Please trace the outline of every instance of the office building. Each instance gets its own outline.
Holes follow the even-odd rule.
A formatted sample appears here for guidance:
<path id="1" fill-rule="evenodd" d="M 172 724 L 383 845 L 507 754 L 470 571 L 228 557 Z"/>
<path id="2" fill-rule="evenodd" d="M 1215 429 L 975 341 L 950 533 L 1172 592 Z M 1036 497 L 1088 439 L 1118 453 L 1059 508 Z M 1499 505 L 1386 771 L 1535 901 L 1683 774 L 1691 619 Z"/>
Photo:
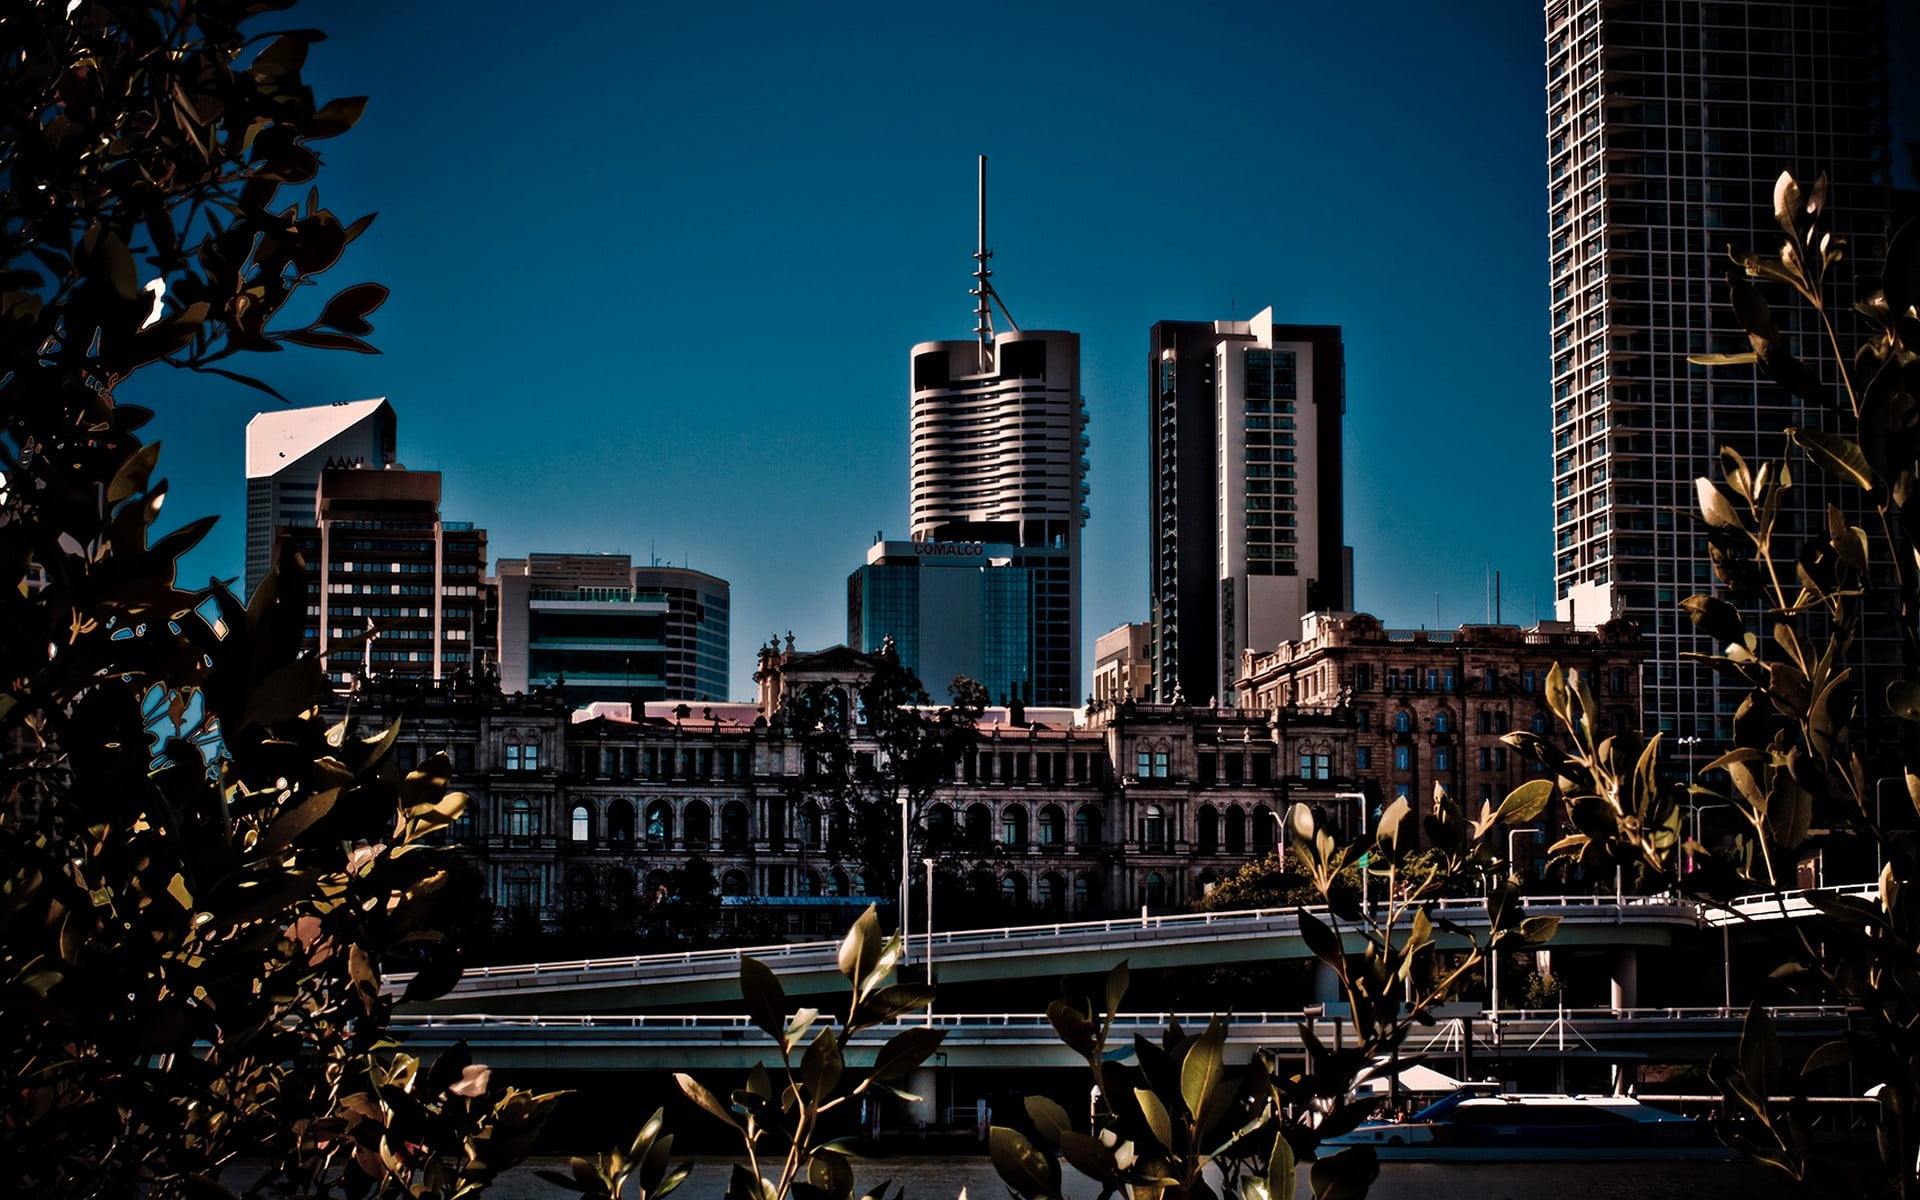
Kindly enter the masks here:
<path id="1" fill-rule="evenodd" d="M 1079 384 L 1079 336 L 1064 331 L 994 331 L 991 311 L 998 298 L 990 282 L 985 235 L 985 170 L 982 158 L 980 239 L 976 254 L 976 328 L 973 340 L 923 342 L 911 348 L 910 533 L 914 541 L 1011 546 L 1010 564 L 1031 573 L 1031 704 L 1060 705 L 1076 702 L 1079 685 L 1081 531 L 1086 519 L 1086 411 Z"/>
<path id="2" fill-rule="evenodd" d="M 1729 445 L 1754 463 L 1782 458 L 1789 426 L 1837 427 L 1825 406 L 1800 401 L 1750 367 L 1699 367 L 1688 356 L 1751 349 L 1728 301 L 1729 249 L 1777 255 L 1782 237 L 1771 210 L 1774 181 L 1786 169 L 1809 182 L 1828 172 L 1834 233 L 1850 241 L 1832 302 L 1843 345 L 1852 344 L 1851 266 L 1880 257 L 1890 196 L 1884 8 L 1872 0 L 1789 0 L 1743 3 L 1550 1 L 1545 8 L 1556 616 L 1586 627 L 1623 615 L 1639 624 L 1651 646 L 1643 695 L 1646 731 L 1715 741 L 1727 738 L 1747 685 L 1720 679 L 1686 653 L 1714 651 L 1677 606 L 1688 594 L 1716 590 L 1706 530 L 1694 520 L 1696 475 L 1714 475 L 1718 448 Z M 1833 383 L 1838 379 L 1812 311 L 1767 283 L 1777 302 L 1772 313 L 1797 354 Z M 1789 541 L 1825 528 L 1824 507 L 1836 494 L 1818 469 L 1799 464 L 1781 527 Z M 1790 565 L 1793 548 L 1775 545 Z"/>
<path id="3" fill-rule="evenodd" d="M 1152 695 L 1157 702 L 1230 700 L 1243 649 L 1263 650 L 1299 636 L 1301 619 L 1310 611 L 1351 608 L 1351 552 L 1344 542 L 1341 453 L 1344 406 L 1344 351 L 1339 327 L 1275 325 L 1270 307 L 1248 321 L 1162 321 L 1152 328 L 1148 368 L 1152 437 L 1150 606 Z"/>
<path id="4" fill-rule="evenodd" d="M 345 467 L 386 467 L 394 464 L 396 418 L 392 407 L 382 398 L 312 407 L 274 410 L 255 414 L 246 427 L 247 520 L 244 595 L 248 598 L 266 575 L 272 561 L 277 530 L 287 526 L 312 527 L 317 486 L 323 469 Z"/>
<path id="5" fill-rule="evenodd" d="M 502 559 L 498 564 L 501 687 L 507 694 L 560 689 L 570 701 L 581 704 L 602 701 L 640 702 L 672 698 L 713 702 L 726 699 L 730 624 L 730 589 L 727 581 L 691 569 L 659 566 L 634 568 L 626 555 L 534 554 L 522 559 Z"/>
<path id="6" fill-rule="evenodd" d="M 915 673 L 935 702 L 945 702 L 950 681 L 961 674 L 982 684 L 995 703 L 1033 702 L 1036 675 L 1033 598 L 1041 582 L 1034 567 L 1016 564 L 1051 554 L 1064 561 L 1065 551 L 957 541 L 877 541 L 869 550 L 866 564 L 852 573 L 848 581 L 848 645 L 857 651 L 876 655 L 891 638 L 902 665 Z"/>
<path id="7" fill-rule="evenodd" d="M 324 658 L 331 681 L 342 685 L 369 679 L 443 680 L 488 668 L 494 633 L 487 627 L 482 575 L 486 561 L 486 532 L 469 523 L 442 520 L 440 472 L 393 469 L 329 469 L 321 471 L 310 524 L 281 528 L 274 564 L 300 554 L 310 573 L 307 639 Z"/>
<path id="8" fill-rule="evenodd" d="M 1118 626 L 1096 639 L 1091 697 L 1095 705 L 1117 704 L 1129 699 L 1146 699 L 1151 693 L 1151 664 L 1149 650 L 1151 642 L 1151 626 L 1145 623 L 1128 623 Z"/>

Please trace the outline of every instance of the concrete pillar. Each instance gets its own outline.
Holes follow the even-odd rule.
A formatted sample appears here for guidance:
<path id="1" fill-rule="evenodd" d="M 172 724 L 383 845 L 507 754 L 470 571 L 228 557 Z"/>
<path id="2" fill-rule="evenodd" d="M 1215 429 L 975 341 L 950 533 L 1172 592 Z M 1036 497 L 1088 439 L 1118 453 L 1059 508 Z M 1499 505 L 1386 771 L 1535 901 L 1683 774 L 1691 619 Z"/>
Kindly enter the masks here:
<path id="1" fill-rule="evenodd" d="M 1346 998 L 1339 981 L 1339 977 L 1331 966 L 1325 962 L 1316 959 L 1313 964 L 1312 991 L 1313 1003 L 1344 1003 Z"/>
<path id="2" fill-rule="evenodd" d="M 1615 1010 L 1636 1007 L 1638 1003 L 1637 974 L 1637 951 L 1632 947 L 1618 949 L 1614 952 L 1611 976 L 1611 1005 Z"/>
<path id="3" fill-rule="evenodd" d="M 919 1100 L 902 1102 L 905 1123 L 908 1129 L 930 1127 L 937 1123 L 937 1096 L 938 1080 L 934 1067 L 924 1064 L 906 1077 L 904 1090 L 912 1095 L 919 1096 Z"/>

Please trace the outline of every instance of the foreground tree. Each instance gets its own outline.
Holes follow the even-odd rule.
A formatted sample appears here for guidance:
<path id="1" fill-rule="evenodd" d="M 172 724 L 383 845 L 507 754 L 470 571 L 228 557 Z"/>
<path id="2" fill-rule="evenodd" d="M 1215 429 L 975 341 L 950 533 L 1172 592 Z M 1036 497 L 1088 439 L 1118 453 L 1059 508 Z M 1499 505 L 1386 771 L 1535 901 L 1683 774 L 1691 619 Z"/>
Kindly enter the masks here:
<path id="1" fill-rule="evenodd" d="M 138 434 L 151 414 L 114 399 L 133 372 L 162 365 L 258 383 L 218 364 L 288 344 L 357 350 L 386 289 L 363 283 L 337 292 L 305 326 L 276 326 L 291 296 L 331 268 L 371 217 L 343 224 L 311 192 L 282 204 L 281 188 L 311 182 L 320 163 L 311 143 L 349 130 L 364 101 L 316 102 L 300 72 L 315 30 L 247 33 L 249 22 L 291 0 L 174 0 L 149 5 L 6 1 L 0 76 L 0 596 L 0 1064 L 0 1190 L 17 1195 L 222 1195 L 216 1176 L 238 1151 L 267 1156 L 294 1188 L 399 1186 L 424 1198 L 475 1188 L 524 1154 L 556 1097 L 490 1091 L 487 1071 L 456 1050 L 430 1066 L 394 1052 L 381 1037 L 396 998 L 381 991 L 381 964 L 403 953 L 419 972 L 409 994 L 431 994 L 457 978 L 457 962 L 435 933 L 448 864 L 426 841 L 460 814 L 443 756 L 402 777 L 391 757 L 394 730 L 361 732 L 318 720 L 322 664 L 301 654 L 305 599 L 299 571 L 271 577 L 245 605 L 222 584 L 183 589 L 176 564 L 210 527 L 207 517 L 160 536 L 159 449 Z"/>

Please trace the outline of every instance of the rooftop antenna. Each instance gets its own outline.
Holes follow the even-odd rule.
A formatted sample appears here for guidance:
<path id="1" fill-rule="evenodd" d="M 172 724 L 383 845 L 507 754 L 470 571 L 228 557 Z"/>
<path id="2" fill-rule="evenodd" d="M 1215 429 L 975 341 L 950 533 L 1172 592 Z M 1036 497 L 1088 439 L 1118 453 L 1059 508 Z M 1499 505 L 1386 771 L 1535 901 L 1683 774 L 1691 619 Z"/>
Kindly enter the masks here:
<path id="1" fill-rule="evenodd" d="M 977 248 L 972 257 L 977 261 L 973 275 L 977 285 L 968 293 L 976 298 L 976 336 L 978 340 L 978 369 L 982 374 L 992 369 L 994 331 L 992 323 L 992 306 L 997 303 L 1010 328 L 1018 333 L 1018 326 L 990 282 L 992 272 L 987 264 L 993 253 L 988 249 L 986 235 L 986 157 L 983 153 L 978 158 Z"/>

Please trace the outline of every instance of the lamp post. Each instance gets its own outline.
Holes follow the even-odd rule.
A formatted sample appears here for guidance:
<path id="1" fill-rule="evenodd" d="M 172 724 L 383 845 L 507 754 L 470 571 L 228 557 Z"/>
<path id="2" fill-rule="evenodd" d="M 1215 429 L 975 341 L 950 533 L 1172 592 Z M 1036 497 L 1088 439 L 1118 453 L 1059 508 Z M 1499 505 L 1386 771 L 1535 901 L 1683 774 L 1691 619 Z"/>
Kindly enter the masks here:
<path id="1" fill-rule="evenodd" d="M 1287 825 L 1282 813 L 1270 810 L 1268 814 L 1275 824 L 1275 851 L 1277 860 L 1278 872 L 1284 876 L 1285 870 L 1285 860 Z"/>
<path id="2" fill-rule="evenodd" d="M 1721 924 L 1723 945 L 1723 1012 L 1731 1013 L 1731 973 L 1730 936 L 1731 922 L 1723 920 Z M 1692 805 L 1693 841 L 1697 844 L 1702 843 L 1703 811 L 1720 808 L 1738 811 L 1738 806 L 1728 803 Z"/>
<path id="3" fill-rule="evenodd" d="M 1692 806 L 1693 841 L 1697 844 L 1702 844 L 1702 812 L 1717 809 L 1737 810 L 1737 806 L 1730 803 L 1716 803 L 1718 804 L 1696 805 Z M 1689 869 L 1692 870 L 1691 857 L 1689 854 Z"/>
<path id="4" fill-rule="evenodd" d="M 1885 842 L 1883 810 L 1883 786 L 1890 783 L 1901 783 L 1905 781 L 1892 777 L 1876 778 L 1874 791 L 1875 805 L 1875 831 L 1876 865 L 1875 880 L 1879 879 L 1884 870 L 1884 856 Z"/>
<path id="5" fill-rule="evenodd" d="M 925 869 L 925 937 L 923 963 L 926 982 L 930 989 L 934 983 L 933 931 L 934 927 L 933 914 L 934 881 L 936 860 L 930 856 L 922 858 Z M 933 1005 L 930 999 L 925 1011 L 926 1024 L 931 1025 L 933 1021 Z"/>
<path id="6" fill-rule="evenodd" d="M 1364 793 L 1354 792 L 1337 792 L 1332 795 L 1333 800 L 1348 800 L 1355 803 L 1358 814 L 1358 836 L 1363 839 L 1369 835 L 1367 823 L 1368 814 L 1367 805 L 1368 798 Z M 1370 912 L 1370 854 L 1363 854 L 1363 862 L 1361 868 L 1362 890 L 1362 912 Z"/>
<path id="7" fill-rule="evenodd" d="M 1538 839 L 1539 830 L 1528 827 L 1524 828 L 1509 830 L 1507 836 L 1508 860 L 1510 867 L 1516 862 L 1517 854 L 1515 847 L 1515 839 L 1522 835 L 1528 835 Z"/>
<path id="8" fill-rule="evenodd" d="M 899 934 L 901 938 L 901 966 L 907 965 L 910 959 L 910 927 L 908 914 L 911 883 L 910 830 L 910 796 L 902 795 L 901 800 L 901 832 L 899 886 Z"/>

